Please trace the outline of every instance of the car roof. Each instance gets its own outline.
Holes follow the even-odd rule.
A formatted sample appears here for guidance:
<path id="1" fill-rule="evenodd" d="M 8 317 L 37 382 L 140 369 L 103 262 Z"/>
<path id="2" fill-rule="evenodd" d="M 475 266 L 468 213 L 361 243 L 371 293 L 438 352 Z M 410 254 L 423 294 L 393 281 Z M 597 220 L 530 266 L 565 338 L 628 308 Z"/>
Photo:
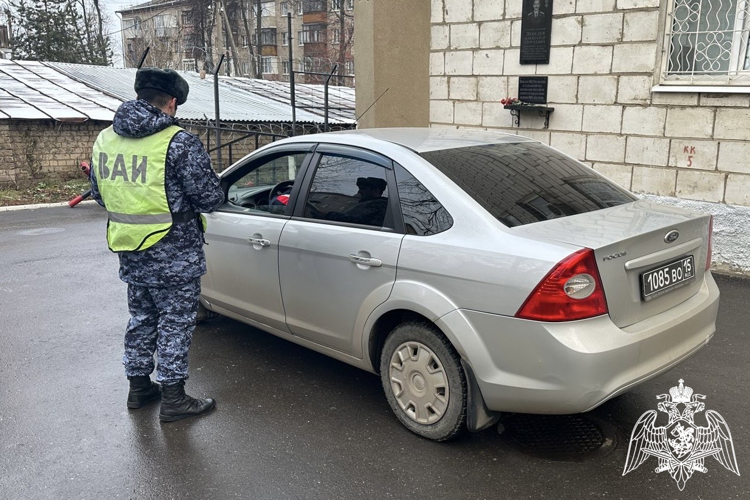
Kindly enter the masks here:
<path id="1" fill-rule="evenodd" d="M 356 139 L 369 138 L 401 145 L 418 153 L 473 146 L 506 143 L 537 142 L 530 139 L 516 135 L 499 132 L 470 129 L 424 128 L 365 128 L 367 129 L 350 130 L 302 136 L 297 136 L 297 140 L 343 143 L 348 143 L 347 138 Z"/>

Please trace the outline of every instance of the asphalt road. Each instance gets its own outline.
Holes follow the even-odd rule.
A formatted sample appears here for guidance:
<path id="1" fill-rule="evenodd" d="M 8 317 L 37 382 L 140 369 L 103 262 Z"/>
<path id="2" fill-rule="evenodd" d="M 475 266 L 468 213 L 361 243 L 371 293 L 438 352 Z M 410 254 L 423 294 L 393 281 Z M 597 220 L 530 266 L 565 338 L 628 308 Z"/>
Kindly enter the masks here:
<path id="1" fill-rule="evenodd" d="M 431 443 L 404 430 L 385 402 L 379 378 L 231 320 L 220 318 L 196 329 L 191 357 L 190 393 L 214 397 L 219 405 L 211 415 L 170 424 L 158 423 L 158 404 L 136 411 L 126 410 L 127 385 L 121 364 L 122 336 L 127 319 L 126 287 L 117 277 L 117 258 L 106 249 L 104 213 L 97 205 L 85 204 L 72 209 L 66 207 L 0 212 L 0 499 L 229 498 L 272 499 L 396 498 L 467 499 L 494 498 L 607 498 L 628 499 L 659 498 L 750 499 L 750 366 L 750 280 L 717 276 L 722 295 L 717 334 L 707 347 L 684 363 L 590 413 L 613 430 L 613 443 L 599 453 L 574 460 L 549 460 L 515 446 L 495 428 L 445 444 Z M 681 493 L 667 473 L 656 474 L 654 457 L 623 478 L 629 435 L 640 414 L 657 406 L 656 395 L 666 393 L 680 379 L 706 397 L 706 408 L 718 411 L 729 423 L 742 476 L 732 474 L 711 457 L 706 460 L 707 474 L 696 472 Z M 567 440 L 561 417 L 544 417 L 552 440 Z M 527 416 L 511 416 L 515 424 L 539 421 Z"/>

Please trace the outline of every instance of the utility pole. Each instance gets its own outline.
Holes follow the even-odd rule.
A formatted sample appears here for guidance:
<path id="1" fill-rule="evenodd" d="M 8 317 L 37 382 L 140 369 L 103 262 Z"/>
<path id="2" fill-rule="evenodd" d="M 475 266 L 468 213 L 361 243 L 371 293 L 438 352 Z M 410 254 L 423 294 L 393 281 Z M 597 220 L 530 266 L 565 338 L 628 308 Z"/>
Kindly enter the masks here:
<path id="1" fill-rule="evenodd" d="M 224 24 L 220 13 L 222 8 L 220 0 L 216 0 L 215 7 L 215 14 L 214 18 L 215 20 L 217 31 L 217 35 L 216 46 L 218 50 L 218 55 L 222 57 L 225 53 L 224 38 L 223 28 Z M 218 76 L 218 73 L 215 74 Z"/>
<path id="2" fill-rule="evenodd" d="M 257 55 L 256 74 L 256 78 L 262 79 L 263 70 L 262 65 L 262 42 L 261 38 L 262 24 L 262 7 L 261 0 L 257 0 L 256 17 L 256 51 Z"/>
<path id="3" fill-rule="evenodd" d="M 287 12 L 287 26 L 288 32 L 287 36 L 288 40 L 288 61 L 289 67 L 290 89 L 290 99 L 292 111 L 292 130 L 290 135 L 293 136 L 296 134 L 296 105 L 295 82 L 295 74 L 293 62 L 294 62 L 293 55 L 293 45 L 292 41 L 297 38 L 292 37 L 292 16 L 291 12 Z"/>

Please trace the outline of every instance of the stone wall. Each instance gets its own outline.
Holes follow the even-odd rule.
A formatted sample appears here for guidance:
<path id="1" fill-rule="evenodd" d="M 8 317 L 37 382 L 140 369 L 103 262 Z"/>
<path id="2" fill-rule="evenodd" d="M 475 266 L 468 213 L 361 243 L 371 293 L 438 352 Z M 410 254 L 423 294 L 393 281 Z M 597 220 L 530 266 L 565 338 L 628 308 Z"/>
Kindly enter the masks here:
<path id="1" fill-rule="evenodd" d="M 110 122 L 91 121 L 80 124 L 63 123 L 50 120 L 0 120 L 0 187 L 24 188 L 42 180 L 75 178 L 80 176 L 80 161 L 90 161 L 93 144 L 100 131 L 109 126 Z M 255 137 L 251 136 L 232 145 L 231 160 L 236 161 L 255 150 Z M 224 132 L 222 136 L 222 145 L 247 134 L 244 132 Z M 222 147 L 222 170 L 230 165 L 230 155 L 228 147 Z M 186 126 L 186 129 L 198 135 L 205 146 L 207 142 L 206 131 Z M 271 142 L 271 137 L 260 137 L 258 143 L 259 147 Z M 208 146 L 215 147 L 215 137 L 212 131 Z M 216 151 L 210 154 L 216 167 Z"/>
<path id="2" fill-rule="evenodd" d="M 110 123 L 92 121 L 80 124 L 63 123 L 50 120 L 2 120 L 0 124 L 0 186 L 24 187 L 43 179 L 67 179 L 80 175 L 80 161 L 89 161 L 94 141 L 99 132 Z"/>
<path id="3" fill-rule="evenodd" d="M 430 103 L 430 126 L 473 127 L 504 130 L 540 140 L 584 162 L 634 192 L 750 207 L 750 94 L 671 93 L 652 92 L 661 64 L 660 40 L 664 33 L 663 8 L 658 0 L 554 0 L 550 65 L 519 65 L 522 0 L 431 0 Z M 546 130 L 543 118 L 530 111 L 522 112 L 520 128 L 514 128 L 509 111 L 504 109 L 499 99 L 518 96 L 518 77 L 530 75 L 549 76 L 548 105 L 555 108 Z"/>

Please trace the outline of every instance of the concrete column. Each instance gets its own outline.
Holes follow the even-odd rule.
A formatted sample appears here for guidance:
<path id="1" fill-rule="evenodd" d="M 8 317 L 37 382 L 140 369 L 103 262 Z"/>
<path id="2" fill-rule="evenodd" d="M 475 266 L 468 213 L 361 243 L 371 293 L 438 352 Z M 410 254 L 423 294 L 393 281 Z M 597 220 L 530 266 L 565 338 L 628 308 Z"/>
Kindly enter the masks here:
<path id="1" fill-rule="evenodd" d="M 431 32 L 430 23 L 430 0 L 355 0 L 355 21 L 354 51 L 356 86 L 356 113 L 360 118 L 357 128 L 420 126 L 429 126 L 429 68 Z M 366 111 L 379 98 L 377 103 Z"/>

